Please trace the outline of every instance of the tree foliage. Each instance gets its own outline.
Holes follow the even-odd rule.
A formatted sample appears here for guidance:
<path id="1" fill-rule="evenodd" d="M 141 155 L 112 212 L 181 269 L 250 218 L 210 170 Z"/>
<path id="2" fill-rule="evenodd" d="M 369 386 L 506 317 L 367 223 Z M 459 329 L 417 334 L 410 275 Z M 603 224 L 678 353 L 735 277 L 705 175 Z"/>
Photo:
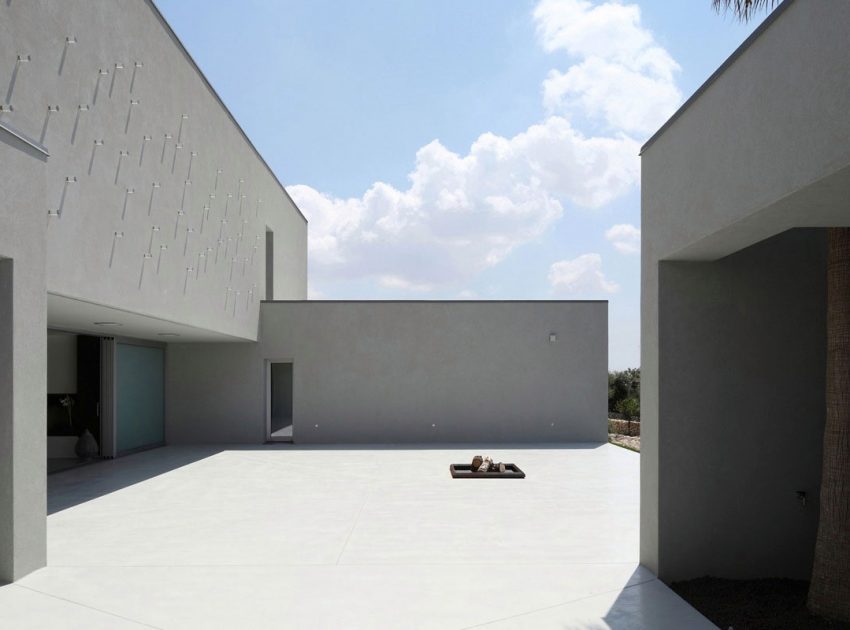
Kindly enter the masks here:
<path id="1" fill-rule="evenodd" d="M 634 397 L 630 397 L 618 402 L 616 406 L 616 411 L 622 414 L 626 420 L 631 420 L 639 418 L 640 414 L 640 404 L 637 398 Z"/>
<path id="2" fill-rule="evenodd" d="M 755 13 L 763 9 L 771 9 L 776 5 L 778 0 L 712 0 L 712 5 L 718 13 L 732 11 L 736 18 L 744 22 L 749 21 Z"/>
<path id="3" fill-rule="evenodd" d="M 608 410 L 620 413 L 626 413 L 617 408 L 619 404 L 628 399 L 634 399 L 637 409 L 634 415 L 635 417 L 639 416 L 640 402 L 640 368 L 629 368 L 622 371 L 610 371 L 608 377 Z"/>

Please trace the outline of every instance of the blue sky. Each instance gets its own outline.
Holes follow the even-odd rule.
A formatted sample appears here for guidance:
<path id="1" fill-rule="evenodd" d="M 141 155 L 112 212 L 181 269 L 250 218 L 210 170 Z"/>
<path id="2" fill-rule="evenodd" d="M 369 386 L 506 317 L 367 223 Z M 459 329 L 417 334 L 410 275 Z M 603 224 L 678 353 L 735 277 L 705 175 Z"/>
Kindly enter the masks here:
<path id="1" fill-rule="evenodd" d="M 484 299 L 609 299 L 611 369 L 639 365 L 639 146 L 744 40 L 757 22 L 745 26 L 712 12 L 709 0 L 614 2 L 575 0 L 389 0 L 379 1 L 301 0 L 157 0 L 157 5 L 249 136 L 310 219 L 310 294 L 315 298 Z"/>

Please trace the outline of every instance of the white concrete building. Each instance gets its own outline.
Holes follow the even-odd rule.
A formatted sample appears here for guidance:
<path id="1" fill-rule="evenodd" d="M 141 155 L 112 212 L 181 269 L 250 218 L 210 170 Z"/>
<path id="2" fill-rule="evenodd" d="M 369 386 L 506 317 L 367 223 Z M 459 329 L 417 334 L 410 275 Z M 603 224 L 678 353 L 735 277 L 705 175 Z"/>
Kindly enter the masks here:
<path id="1" fill-rule="evenodd" d="M 35 0 L 0 4 L 0 581 L 14 581 L 45 565 L 46 468 L 73 459 L 78 435 L 86 429 L 95 437 L 98 456 L 110 458 L 165 444 L 297 442 L 605 442 L 607 302 L 356 303 L 307 302 L 307 221 L 150 1 Z"/>
<path id="2" fill-rule="evenodd" d="M 817 525 L 825 403 L 826 343 L 826 228 L 850 225 L 850 110 L 847 106 L 850 81 L 850 3 L 843 0 L 783 2 L 740 48 L 642 149 L 642 375 L 641 562 L 667 582 L 709 575 L 727 578 L 783 577 L 809 579 Z"/>

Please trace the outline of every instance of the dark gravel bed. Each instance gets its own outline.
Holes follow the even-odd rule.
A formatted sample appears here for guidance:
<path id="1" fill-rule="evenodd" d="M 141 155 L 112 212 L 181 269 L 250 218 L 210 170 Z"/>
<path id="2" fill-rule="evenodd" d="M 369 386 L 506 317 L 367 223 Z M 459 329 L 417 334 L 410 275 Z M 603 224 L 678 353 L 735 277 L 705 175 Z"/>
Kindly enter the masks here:
<path id="1" fill-rule="evenodd" d="M 809 582 L 785 579 L 731 580 L 706 577 L 693 580 L 671 583 L 671 588 L 697 610 L 723 630 L 758 630 L 779 629 L 788 630 L 850 629 L 850 624 L 831 621 L 812 615 L 805 606 Z"/>

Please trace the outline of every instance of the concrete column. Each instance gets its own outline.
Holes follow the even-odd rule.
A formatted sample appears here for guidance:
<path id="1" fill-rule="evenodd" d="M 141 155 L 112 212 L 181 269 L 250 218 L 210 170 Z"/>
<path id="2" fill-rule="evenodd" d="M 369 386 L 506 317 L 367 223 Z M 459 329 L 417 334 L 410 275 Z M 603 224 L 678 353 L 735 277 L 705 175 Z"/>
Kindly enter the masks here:
<path id="1" fill-rule="evenodd" d="M 41 150 L 0 128 L 0 164 L 4 165 L 0 179 L 0 583 L 16 580 L 46 564 L 46 269 L 47 206 L 45 196 L 44 167 L 48 156 Z"/>
<path id="2" fill-rule="evenodd" d="M 43 313 L 45 296 L 42 288 L 36 295 L 26 295 L 26 288 L 18 286 L 15 262 L 9 259 L 0 260 L 0 582 L 11 582 L 46 564 L 46 435 L 44 406 L 46 398 L 46 324 L 44 315 L 32 317 L 27 316 L 33 306 Z"/>

